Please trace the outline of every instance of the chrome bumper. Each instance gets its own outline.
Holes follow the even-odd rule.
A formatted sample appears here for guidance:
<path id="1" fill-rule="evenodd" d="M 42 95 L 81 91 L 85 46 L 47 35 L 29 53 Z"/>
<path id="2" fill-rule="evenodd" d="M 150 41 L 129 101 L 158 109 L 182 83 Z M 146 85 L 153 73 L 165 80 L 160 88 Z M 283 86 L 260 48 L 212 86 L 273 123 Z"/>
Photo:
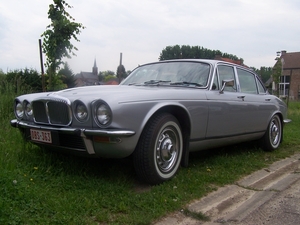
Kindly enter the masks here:
<path id="1" fill-rule="evenodd" d="M 131 136 L 135 134 L 135 131 L 127 130 L 113 130 L 105 129 L 101 130 L 97 129 L 73 128 L 63 127 L 52 127 L 39 125 L 31 124 L 30 124 L 26 122 L 16 120 L 18 119 L 14 119 L 10 121 L 11 126 L 17 128 L 23 128 L 28 129 L 32 128 L 35 129 L 39 129 L 49 131 L 56 131 L 64 133 L 76 135 L 82 137 L 84 141 L 86 148 L 87 152 L 90 154 L 95 154 L 93 143 L 91 139 L 87 138 L 87 136 L 105 136 L 114 138 L 123 137 L 127 137 Z"/>
<path id="2" fill-rule="evenodd" d="M 57 131 L 66 133 L 77 134 L 81 136 L 82 134 L 86 135 L 90 135 L 109 136 L 131 136 L 135 134 L 135 132 L 134 131 L 126 130 L 110 130 L 106 129 L 100 130 L 89 129 L 79 128 L 75 128 L 57 127 L 53 127 L 38 125 L 33 125 L 22 121 L 18 121 L 17 119 L 14 119 L 10 121 L 11 125 L 12 126 L 16 128 L 30 128 L 47 130 L 52 131 Z"/>

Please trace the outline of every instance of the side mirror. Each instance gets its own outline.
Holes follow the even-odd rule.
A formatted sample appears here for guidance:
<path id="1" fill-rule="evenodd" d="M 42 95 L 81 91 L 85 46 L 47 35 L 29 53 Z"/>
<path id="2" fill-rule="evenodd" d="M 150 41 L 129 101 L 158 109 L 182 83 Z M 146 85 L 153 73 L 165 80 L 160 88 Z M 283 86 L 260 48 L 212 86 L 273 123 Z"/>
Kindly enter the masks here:
<path id="1" fill-rule="evenodd" d="M 222 87 L 219 93 L 222 94 L 224 91 L 225 87 L 234 87 L 234 80 L 232 79 L 230 80 L 222 80 Z"/>

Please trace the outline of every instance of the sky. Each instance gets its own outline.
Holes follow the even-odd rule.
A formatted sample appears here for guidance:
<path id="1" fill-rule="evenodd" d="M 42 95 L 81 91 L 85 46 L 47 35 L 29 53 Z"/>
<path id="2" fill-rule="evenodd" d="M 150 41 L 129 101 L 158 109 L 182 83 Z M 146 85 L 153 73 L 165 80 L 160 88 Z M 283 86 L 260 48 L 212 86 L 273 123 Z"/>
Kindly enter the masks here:
<path id="1" fill-rule="evenodd" d="M 132 70 L 139 65 L 150 62 L 158 61 L 160 53 L 168 46 L 180 45 L 199 46 L 213 50 L 217 50 L 243 58 L 246 65 L 257 68 L 263 66 L 270 67 L 274 65 L 277 51 L 300 52 L 300 0 L 294 0 L 158 0 L 67 0 L 65 1 L 74 8 L 66 9 L 76 22 L 81 23 L 86 27 L 78 36 L 80 43 L 72 39 L 71 43 L 78 48 L 77 55 L 69 59 L 62 59 L 68 63 L 74 74 L 84 71 L 91 72 L 95 59 L 99 71 L 105 71 L 110 70 L 115 72 L 120 62 L 120 53 L 122 53 L 122 63 L 126 70 Z M 41 71 L 38 40 L 51 22 L 48 18 L 49 5 L 53 3 L 53 0 L 0 0 L 0 69 L 5 73 L 10 71 L 28 68 Z M 45 53 L 42 60 L 46 61 Z"/>

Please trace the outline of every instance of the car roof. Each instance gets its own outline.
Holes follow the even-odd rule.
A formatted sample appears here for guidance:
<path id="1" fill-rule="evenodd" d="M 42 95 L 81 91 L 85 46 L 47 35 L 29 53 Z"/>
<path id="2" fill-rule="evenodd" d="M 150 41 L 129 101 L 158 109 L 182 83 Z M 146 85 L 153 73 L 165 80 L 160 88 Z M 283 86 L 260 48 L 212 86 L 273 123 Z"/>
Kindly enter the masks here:
<path id="1" fill-rule="evenodd" d="M 218 64 L 225 64 L 229 65 L 238 66 L 248 69 L 249 69 L 248 67 L 241 65 L 229 62 L 219 60 L 209 59 L 172 59 L 170 60 L 166 60 L 158 61 L 150 63 L 147 63 L 139 66 L 141 66 L 151 64 L 161 63 L 172 62 L 199 62 L 208 63 L 214 66 Z"/>

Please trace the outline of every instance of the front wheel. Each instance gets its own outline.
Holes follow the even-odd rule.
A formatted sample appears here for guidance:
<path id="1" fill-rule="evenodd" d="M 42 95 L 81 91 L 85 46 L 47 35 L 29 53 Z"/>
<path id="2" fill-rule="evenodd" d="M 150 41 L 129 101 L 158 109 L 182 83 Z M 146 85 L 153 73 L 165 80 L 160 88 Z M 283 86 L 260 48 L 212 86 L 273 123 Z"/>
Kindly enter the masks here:
<path id="1" fill-rule="evenodd" d="M 271 120 L 268 126 L 268 128 L 266 132 L 262 138 L 262 148 L 266 151 L 272 151 L 278 148 L 282 140 L 282 124 L 281 120 L 278 115 L 274 115 Z"/>
<path id="2" fill-rule="evenodd" d="M 183 140 L 181 128 L 176 118 L 172 115 L 168 113 L 163 113 L 155 116 L 148 122 L 143 131 L 133 156 L 136 173 L 140 180 L 150 184 L 159 184 L 172 178 L 176 173 L 180 165 L 183 148 Z"/>

